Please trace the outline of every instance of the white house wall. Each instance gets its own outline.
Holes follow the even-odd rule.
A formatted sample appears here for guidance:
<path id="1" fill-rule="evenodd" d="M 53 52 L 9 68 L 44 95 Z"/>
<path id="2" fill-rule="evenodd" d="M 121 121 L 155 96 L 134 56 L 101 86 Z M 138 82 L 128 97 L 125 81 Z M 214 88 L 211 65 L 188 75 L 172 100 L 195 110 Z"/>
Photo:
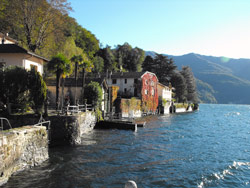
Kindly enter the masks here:
<path id="1" fill-rule="evenodd" d="M 4 40 L 4 44 L 14 44 L 14 42 L 5 38 Z M 0 35 L 0 42 L 2 45 L 2 39 L 3 39 Z"/>
<path id="2" fill-rule="evenodd" d="M 29 60 L 25 59 L 24 61 L 24 65 L 25 69 L 30 70 L 31 69 L 31 65 L 37 66 L 37 71 L 41 73 L 42 75 L 43 73 L 43 66 L 40 64 L 36 62 Z"/>
<path id="3" fill-rule="evenodd" d="M 172 97 L 172 93 L 171 90 L 164 88 L 162 91 L 162 98 L 168 101 L 171 101 Z"/>
<path id="4" fill-rule="evenodd" d="M 17 54 L 0 53 L 0 62 L 5 62 L 6 64 L 6 66 L 14 66 L 14 65 L 23 67 L 23 62 L 24 54 L 20 54 L 16 53 Z"/>
<path id="5" fill-rule="evenodd" d="M 103 111 L 105 111 L 105 101 L 104 103 L 105 97 L 105 91 L 102 86 L 102 96 L 101 109 Z"/>
<path id="6" fill-rule="evenodd" d="M 17 53 L 0 53 L 0 62 L 5 62 L 6 64 L 6 66 L 18 66 L 23 67 L 28 70 L 30 70 L 30 65 L 34 65 L 37 66 L 37 70 L 42 74 L 43 74 L 43 62 L 42 60 L 35 57 L 33 57 L 27 54 Z"/>
<path id="7" fill-rule="evenodd" d="M 119 91 L 117 92 L 121 92 L 124 93 L 125 88 L 127 91 L 127 93 L 131 93 L 133 97 L 134 95 L 134 78 L 126 78 L 127 79 L 127 83 L 125 83 L 125 78 L 112 78 L 113 79 L 108 78 L 107 81 L 108 85 L 114 85 L 119 87 Z M 116 79 L 116 84 L 113 84 L 112 81 L 114 79 Z"/>

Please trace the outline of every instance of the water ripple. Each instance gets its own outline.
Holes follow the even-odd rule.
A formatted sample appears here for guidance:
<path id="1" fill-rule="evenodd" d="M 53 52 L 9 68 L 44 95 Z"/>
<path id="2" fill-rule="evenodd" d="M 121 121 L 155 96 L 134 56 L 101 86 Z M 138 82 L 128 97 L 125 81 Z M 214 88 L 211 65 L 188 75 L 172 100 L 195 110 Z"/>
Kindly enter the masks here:
<path id="1" fill-rule="evenodd" d="M 200 111 L 194 113 L 170 115 L 155 117 L 146 117 L 147 124 L 145 128 L 139 128 L 137 132 L 114 130 L 103 131 L 97 130 L 88 133 L 82 138 L 83 144 L 74 148 L 66 147 L 53 148 L 50 152 L 50 159 L 41 166 L 25 171 L 13 176 L 10 180 L 4 187 L 8 188 L 17 186 L 21 188 L 28 187 L 60 187 L 65 188 L 72 187 L 76 188 L 123 187 L 125 183 L 128 179 L 132 179 L 137 182 L 138 187 L 145 188 L 186 187 L 248 187 L 250 175 L 250 146 L 249 142 L 250 138 L 250 106 L 246 105 L 200 105 Z"/>

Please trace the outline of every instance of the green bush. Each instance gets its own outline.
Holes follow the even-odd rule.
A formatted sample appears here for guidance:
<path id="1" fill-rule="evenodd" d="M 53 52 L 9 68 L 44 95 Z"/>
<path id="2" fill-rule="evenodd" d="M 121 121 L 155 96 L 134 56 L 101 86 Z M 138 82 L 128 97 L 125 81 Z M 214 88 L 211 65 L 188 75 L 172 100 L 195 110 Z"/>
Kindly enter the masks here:
<path id="1" fill-rule="evenodd" d="M 34 70 L 28 71 L 23 68 L 15 66 L 10 66 L 5 69 L 0 71 L 0 100 L 3 104 L 7 106 L 7 105 L 12 104 L 12 106 L 17 108 L 24 112 L 30 109 L 31 106 L 37 114 L 41 109 L 45 100 L 46 96 L 46 85 L 43 79 L 39 73 Z"/>
<path id="2" fill-rule="evenodd" d="M 185 110 L 188 106 L 188 104 L 186 103 L 175 103 L 176 108 L 185 108 Z"/>
<path id="3" fill-rule="evenodd" d="M 92 104 L 95 108 L 99 108 L 100 110 L 102 99 L 102 90 L 98 82 L 93 82 L 93 81 L 87 85 L 84 89 L 84 99 L 87 99 L 87 103 L 90 104 Z"/>
<path id="4" fill-rule="evenodd" d="M 42 111 L 43 105 L 46 98 L 47 92 L 47 88 L 45 83 L 42 77 L 39 72 L 38 72 L 33 69 L 30 71 L 29 72 L 29 83 L 28 87 L 30 92 L 30 101 L 32 101 L 32 108 L 35 112 L 40 114 Z"/>

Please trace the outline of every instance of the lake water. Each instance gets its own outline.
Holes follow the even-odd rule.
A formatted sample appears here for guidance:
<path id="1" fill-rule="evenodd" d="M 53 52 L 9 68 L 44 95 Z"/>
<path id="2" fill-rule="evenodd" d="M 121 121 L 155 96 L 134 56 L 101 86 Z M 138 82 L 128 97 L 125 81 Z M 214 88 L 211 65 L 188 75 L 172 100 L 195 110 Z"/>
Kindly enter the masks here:
<path id="1" fill-rule="evenodd" d="M 122 188 L 127 180 L 131 179 L 137 182 L 138 188 L 193 187 L 250 187 L 250 106 L 246 105 L 200 105 L 200 110 L 193 113 L 161 116 L 148 118 L 147 124 L 145 128 L 138 128 L 138 132 L 115 130 L 94 130 L 83 137 L 84 144 L 74 147 L 64 147 L 54 148 L 50 150 L 50 159 L 41 166 L 26 170 L 16 175 L 11 177 L 9 181 L 4 187 L 15 187 L 22 188 L 26 187 L 75 188 L 114 188 Z"/>

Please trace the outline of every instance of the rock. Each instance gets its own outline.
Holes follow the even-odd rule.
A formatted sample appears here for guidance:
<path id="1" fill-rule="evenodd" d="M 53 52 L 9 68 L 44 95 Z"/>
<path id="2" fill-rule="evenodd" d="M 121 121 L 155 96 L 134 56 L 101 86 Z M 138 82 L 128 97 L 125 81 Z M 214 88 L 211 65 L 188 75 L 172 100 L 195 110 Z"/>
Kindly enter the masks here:
<path id="1" fill-rule="evenodd" d="M 137 188 L 137 185 L 134 181 L 130 180 L 127 182 L 126 181 L 125 188 Z"/>

